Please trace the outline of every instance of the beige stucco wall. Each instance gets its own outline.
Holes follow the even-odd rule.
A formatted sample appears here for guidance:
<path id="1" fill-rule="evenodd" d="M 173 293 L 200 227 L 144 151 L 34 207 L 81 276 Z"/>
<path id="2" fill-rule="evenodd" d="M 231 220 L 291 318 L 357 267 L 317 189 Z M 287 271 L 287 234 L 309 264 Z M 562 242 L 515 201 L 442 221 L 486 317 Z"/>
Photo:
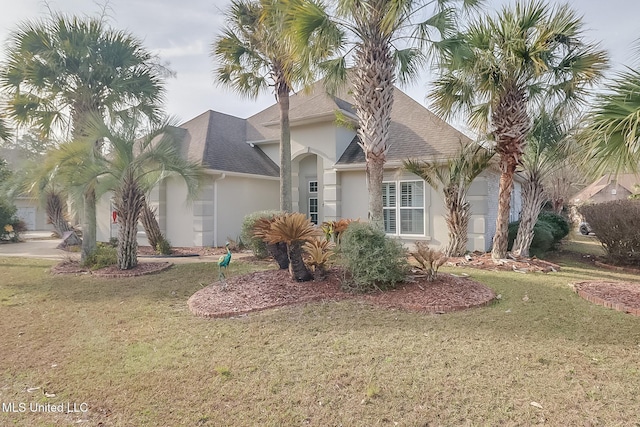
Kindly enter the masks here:
<path id="1" fill-rule="evenodd" d="M 228 237 L 236 240 L 240 234 L 242 222 L 247 214 L 260 210 L 279 209 L 279 181 L 271 179 L 260 179 L 245 177 L 227 176 L 217 181 L 217 225 L 215 239 L 212 243 L 216 246 L 222 246 Z"/>

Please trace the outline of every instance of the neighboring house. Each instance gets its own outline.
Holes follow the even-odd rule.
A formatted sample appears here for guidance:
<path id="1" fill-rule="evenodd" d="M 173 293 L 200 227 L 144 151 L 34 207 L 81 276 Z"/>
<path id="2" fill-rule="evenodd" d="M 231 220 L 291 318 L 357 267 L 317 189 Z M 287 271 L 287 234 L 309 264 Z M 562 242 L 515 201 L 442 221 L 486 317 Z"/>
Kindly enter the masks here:
<path id="1" fill-rule="evenodd" d="M 635 186 L 640 184 L 640 176 L 633 174 L 620 174 L 616 176 L 610 175 L 605 175 L 593 182 L 571 198 L 570 203 L 574 205 L 578 205 L 586 203 L 599 203 L 609 201 L 626 199 L 631 195 L 637 192 Z"/>
<path id="2" fill-rule="evenodd" d="M 238 238 L 244 216 L 258 210 L 279 208 L 279 110 L 276 104 L 246 119 L 242 119 L 213 111 L 208 111 L 180 126 L 184 133 L 182 141 L 184 154 L 201 162 L 207 169 L 207 175 L 196 198 L 187 201 L 186 186 L 177 178 L 167 179 L 151 193 L 151 204 L 157 206 L 160 226 L 173 246 L 222 246 L 227 238 Z M 317 82 L 311 92 L 292 95 L 290 99 L 290 114 L 292 158 L 293 209 L 307 214 L 314 223 L 344 218 L 367 219 L 367 191 L 364 156 L 354 129 L 336 124 L 337 114 L 344 120 L 357 123 L 350 95 L 328 96 Z M 444 218 L 445 211 L 441 191 L 434 190 L 421 179 L 402 170 L 402 161 L 407 158 L 442 161 L 454 155 L 462 143 L 471 142 L 468 138 L 396 88 L 383 188 L 384 222 L 387 233 L 409 243 L 422 239 L 435 247 L 446 244 L 448 232 Z M 489 250 L 495 229 L 500 172 L 490 168 L 474 181 L 469 192 L 473 213 L 469 228 L 469 250 Z M 103 198 L 98 207 L 98 239 L 104 241 L 118 234 L 112 219 L 109 198 Z M 517 181 L 512 202 L 512 219 L 517 219 L 520 208 L 520 183 Z"/>
<path id="3" fill-rule="evenodd" d="M 48 221 L 45 209 L 37 198 L 32 197 L 27 194 L 21 194 L 11 201 L 17 208 L 16 216 L 20 219 L 25 222 L 27 229 L 31 231 L 36 230 L 40 230 L 53 231 L 53 227 Z M 5 159 L 11 170 L 18 170 L 23 166 L 27 158 L 24 152 L 17 149 L 0 148 L 0 157 Z"/>

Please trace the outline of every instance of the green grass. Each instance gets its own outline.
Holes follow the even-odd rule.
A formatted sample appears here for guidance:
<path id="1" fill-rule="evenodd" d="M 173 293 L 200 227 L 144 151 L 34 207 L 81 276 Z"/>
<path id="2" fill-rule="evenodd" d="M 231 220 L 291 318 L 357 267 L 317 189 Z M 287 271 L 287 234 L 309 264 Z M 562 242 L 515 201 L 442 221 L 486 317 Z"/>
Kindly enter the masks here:
<path id="1" fill-rule="evenodd" d="M 570 289 L 570 282 L 598 278 L 637 280 L 637 276 L 592 269 L 570 261 L 556 274 L 526 274 L 461 270 L 489 286 L 503 297 L 491 307 L 438 316 L 383 309 L 354 301 L 319 303 L 271 310 L 233 319 L 208 320 L 192 317 L 185 304 L 189 296 L 218 277 L 215 264 L 183 264 L 158 275 L 117 280 L 80 276 L 50 276 L 46 261 L 0 258 L 0 403 L 15 402 L 88 403 L 88 413 L 0 413 L 0 425 L 38 426 L 67 425 L 87 419 L 86 425 L 133 426 L 278 426 L 301 425 L 323 426 L 528 425 L 581 425 L 640 426 L 640 318 L 589 304 Z M 254 267 L 235 261 L 228 274 L 242 274 Z M 44 398 L 42 389 L 57 396 Z M 29 394 L 27 387 L 42 387 Z M 530 405 L 537 401 L 543 409 Z"/>

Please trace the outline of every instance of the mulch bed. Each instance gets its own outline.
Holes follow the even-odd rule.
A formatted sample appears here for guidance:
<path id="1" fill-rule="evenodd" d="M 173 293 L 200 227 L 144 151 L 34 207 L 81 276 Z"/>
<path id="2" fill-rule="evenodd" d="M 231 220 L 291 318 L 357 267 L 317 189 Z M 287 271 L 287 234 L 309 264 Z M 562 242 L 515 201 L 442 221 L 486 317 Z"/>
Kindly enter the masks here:
<path id="1" fill-rule="evenodd" d="M 166 270 L 174 264 L 168 262 L 150 262 L 140 263 L 134 268 L 127 270 L 120 270 L 114 265 L 96 270 L 91 270 L 81 266 L 78 261 L 64 261 L 51 268 L 51 273 L 56 274 L 90 274 L 98 277 L 117 278 L 133 277 L 152 274 Z"/>
<path id="2" fill-rule="evenodd" d="M 588 281 L 575 283 L 574 287 L 577 293 L 583 298 L 593 303 L 634 315 L 640 316 L 640 284 L 627 282 L 605 281 Z"/>
<path id="3" fill-rule="evenodd" d="M 345 292 L 341 289 L 341 272 L 337 269 L 331 269 L 324 281 L 298 282 L 292 281 L 287 270 L 267 270 L 227 279 L 225 289 L 217 282 L 195 293 L 188 301 L 188 306 L 192 313 L 198 316 L 211 318 L 232 317 L 270 308 L 315 301 L 333 301 L 345 299 L 358 299 L 385 307 L 432 313 L 443 313 L 487 305 L 495 299 L 495 293 L 488 287 L 469 279 L 441 273 L 436 281 L 430 282 L 418 275 L 394 290 L 363 295 L 358 295 Z"/>
<path id="4" fill-rule="evenodd" d="M 463 257 L 452 257 L 447 261 L 445 265 L 459 267 L 467 267 L 485 270 L 498 271 L 513 271 L 521 273 L 539 272 L 543 273 L 556 272 L 560 270 L 560 265 L 551 262 L 538 259 L 535 257 L 529 258 L 517 257 L 495 260 L 491 258 L 491 253 L 482 253 L 476 252 L 470 255 L 470 261 Z"/>

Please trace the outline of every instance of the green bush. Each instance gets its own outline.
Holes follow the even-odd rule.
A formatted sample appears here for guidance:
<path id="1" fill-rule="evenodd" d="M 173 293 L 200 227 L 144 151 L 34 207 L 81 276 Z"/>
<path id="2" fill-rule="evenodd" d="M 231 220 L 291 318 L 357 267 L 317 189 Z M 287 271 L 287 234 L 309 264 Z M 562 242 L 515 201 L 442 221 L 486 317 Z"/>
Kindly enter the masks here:
<path id="1" fill-rule="evenodd" d="M 405 250 L 399 242 L 386 236 L 384 232 L 366 223 L 352 222 L 342 236 L 339 251 L 340 258 L 350 276 L 350 280 L 344 282 L 344 287 L 350 290 L 358 292 L 368 292 L 377 289 L 386 289 L 393 288 L 395 284 L 404 280 L 408 271 L 408 264 Z"/>
<path id="2" fill-rule="evenodd" d="M 87 258 L 83 264 L 83 266 L 94 270 L 106 267 L 117 263 L 117 249 L 107 244 L 102 243 L 98 243 L 96 250 L 91 254 Z"/>
<path id="3" fill-rule="evenodd" d="M 593 231 L 607 253 L 608 261 L 614 264 L 640 266 L 640 200 L 619 200 L 609 202 L 580 206 L 578 210 Z"/>
<path id="4" fill-rule="evenodd" d="M 555 243 L 559 242 L 570 233 L 570 224 L 568 220 L 563 216 L 550 211 L 542 211 L 538 217 L 538 221 L 543 221 L 547 223 L 552 226 L 553 230 L 553 236 Z"/>
<path id="5" fill-rule="evenodd" d="M 274 210 L 266 210 L 262 211 L 257 211 L 245 216 L 243 220 L 240 239 L 253 253 L 256 258 L 263 259 L 269 256 L 266 243 L 261 238 L 254 237 L 253 232 L 254 225 L 256 221 L 262 218 L 272 218 L 282 214 L 282 212 Z"/>
<path id="6" fill-rule="evenodd" d="M 4 240 L 19 241 L 19 232 L 23 229 L 22 225 L 22 221 L 17 218 L 16 215 L 17 210 L 16 206 L 4 199 L 0 199 L 0 240 Z"/>
<path id="7" fill-rule="evenodd" d="M 531 256 L 535 256 L 540 257 L 553 248 L 553 247 L 556 242 L 554 238 L 554 226 L 545 221 L 539 219 L 534 227 L 534 236 L 529 251 Z M 517 233 L 520 222 L 518 221 L 514 221 L 508 225 L 508 250 L 512 249 Z"/>
<path id="8" fill-rule="evenodd" d="M 163 236 L 162 235 L 160 239 L 156 245 L 155 249 L 156 253 L 160 254 L 161 255 L 170 255 L 172 252 L 172 247 L 170 241 Z"/>

